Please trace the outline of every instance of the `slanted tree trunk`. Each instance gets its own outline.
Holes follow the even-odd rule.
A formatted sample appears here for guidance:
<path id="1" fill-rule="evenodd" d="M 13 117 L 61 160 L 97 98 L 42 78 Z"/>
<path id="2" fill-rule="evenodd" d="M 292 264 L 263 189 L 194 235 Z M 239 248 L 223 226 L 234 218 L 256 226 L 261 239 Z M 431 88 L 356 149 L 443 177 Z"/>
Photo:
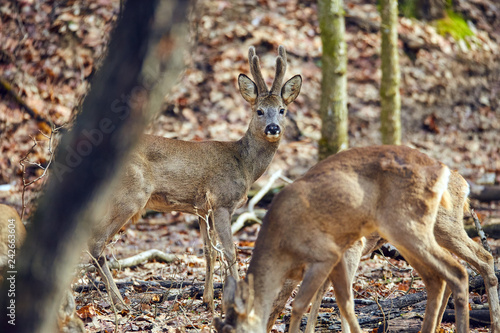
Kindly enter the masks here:
<path id="1" fill-rule="evenodd" d="M 161 104 L 164 95 L 176 79 L 183 65 L 183 47 L 186 37 L 176 38 L 175 33 L 185 33 L 186 29 L 181 29 L 186 16 L 187 1 L 152 1 L 128 0 L 121 18 L 112 34 L 107 57 L 93 81 L 92 88 L 84 102 L 82 110 L 72 130 L 63 137 L 51 167 L 47 186 L 36 211 L 21 252 L 0 288 L 0 306 L 1 310 L 0 332 L 56 332 L 57 310 L 65 289 L 69 288 L 72 269 L 85 246 L 93 224 L 106 210 L 106 199 L 110 194 L 111 185 L 120 174 L 120 167 L 124 164 L 129 150 L 136 142 L 143 129 L 149 111 Z"/>
<path id="2" fill-rule="evenodd" d="M 381 107 L 381 135 L 383 144 L 401 144 L 401 128 L 400 113 L 401 105 L 399 89 L 400 81 L 400 73 L 398 51 L 398 35 L 397 31 L 398 23 L 398 4 L 397 0 L 381 0 L 381 35 L 382 39 L 381 52 L 381 59 L 382 75 L 380 91 Z"/>
<path id="3" fill-rule="evenodd" d="M 323 159 L 330 155 L 335 153 L 348 147 L 348 124 L 347 101 L 347 78 L 346 74 L 347 66 L 347 60 L 345 36 L 345 27 L 343 5 L 343 0 L 318 0 L 318 13 L 323 47 L 322 64 L 322 76 L 320 110 L 320 114 L 322 122 L 321 137 L 319 144 L 319 160 Z"/>

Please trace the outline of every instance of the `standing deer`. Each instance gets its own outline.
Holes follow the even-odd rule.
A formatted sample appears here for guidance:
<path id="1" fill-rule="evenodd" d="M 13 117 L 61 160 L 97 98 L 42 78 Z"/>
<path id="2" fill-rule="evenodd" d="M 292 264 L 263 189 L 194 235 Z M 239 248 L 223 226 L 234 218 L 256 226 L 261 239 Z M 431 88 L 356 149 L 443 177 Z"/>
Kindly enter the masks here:
<path id="1" fill-rule="evenodd" d="M 482 275 L 485 282 L 490 312 L 491 324 L 491 332 L 500 332 L 500 308 L 498 294 L 498 281 L 495 275 L 493 256 L 479 244 L 475 242 L 468 236 L 463 227 L 463 214 L 469 211 L 468 195 L 469 191 L 469 186 L 465 180 L 458 172 L 452 171 L 447 189 L 450 194 L 452 206 L 451 210 L 439 207 L 434 228 L 434 235 L 439 245 L 445 248 L 473 266 Z M 380 247 L 385 241 L 375 233 L 354 243 L 344 254 L 349 285 L 339 286 L 341 288 L 351 288 L 359 262 L 362 256 L 369 254 Z M 299 281 L 287 281 L 275 302 L 273 311 L 268 322 L 267 331 L 270 331 L 278 315 L 282 310 L 291 292 L 296 286 Z M 324 292 L 330 285 L 328 280 L 323 288 L 319 290 L 313 302 L 305 332 L 310 333 L 314 332 L 315 323 Z M 447 288 L 441 304 L 438 320 L 438 324 L 440 323 L 447 305 L 451 290 Z M 351 333 L 345 318 L 341 318 L 342 324 L 342 332 Z"/>
<path id="2" fill-rule="evenodd" d="M 447 189 L 451 171 L 446 166 L 415 150 L 404 146 L 377 146 L 343 151 L 320 162 L 292 184 L 284 188 L 275 198 L 263 222 L 248 270 L 247 279 L 238 283 L 229 277 L 226 283 L 223 304 L 226 314 L 226 321 L 216 318 L 215 325 L 218 332 L 266 332 L 267 321 L 271 313 L 273 303 L 287 279 L 296 281 L 302 279 L 302 283 L 294 301 L 289 332 L 298 333 L 301 318 L 319 288 L 329 279 L 334 286 L 340 311 L 353 332 L 362 332 L 354 312 L 353 296 L 344 256 L 345 251 L 357 241 L 376 232 L 382 237 L 393 244 L 419 273 L 426 285 L 428 297 L 422 332 L 434 332 L 437 327 L 440 310 L 447 286 L 454 293 L 457 333 L 468 333 L 468 307 L 467 274 L 464 268 L 445 250 L 438 244 L 434 235 L 436 217 L 440 206 L 447 210 L 452 210 L 451 196 Z"/>
<path id="3" fill-rule="evenodd" d="M 190 142 L 145 135 L 131 159 L 124 176 L 116 189 L 106 216 L 95 225 L 89 246 L 90 252 L 97 260 L 96 266 L 114 303 L 120 308 L 126 307 L 113 279 L 105 258 L 102 253 L 106 244 L 123 226 L 129 220 L 136 221 L 146 208 L 162 212 L 176 211 L 198 215 L 207 265 L 203 300 L 213 311 L 213 275 L 216 256 L 213 242 L 217 236 L 222 244 L 231 276 L 238 279 L 235 249 L 231 234 L 230 221 L 234 210 L 246 202 L 248 189 L 264 172 L 273 158 L 283 133 L 288 105 L 295 100 L 300 91 L 302 80 L 300 75 L 295 75 L 282 86 L 286 67 L 286 51 L 281 45 L 278 49 L 279 55 L 276 60 L 276 75 L 270 91 L 268 89 L 261 72 L 258 58 L 253 47 L 249 49 L 249 63 L 254 82 L 244 74 L 240 74 L 238 78 L 239 90 L 244 99 L 251 104 L 252 114 L 247 132 L 240 140 L 232 142 L 211 141 L 203 142 Z"/>

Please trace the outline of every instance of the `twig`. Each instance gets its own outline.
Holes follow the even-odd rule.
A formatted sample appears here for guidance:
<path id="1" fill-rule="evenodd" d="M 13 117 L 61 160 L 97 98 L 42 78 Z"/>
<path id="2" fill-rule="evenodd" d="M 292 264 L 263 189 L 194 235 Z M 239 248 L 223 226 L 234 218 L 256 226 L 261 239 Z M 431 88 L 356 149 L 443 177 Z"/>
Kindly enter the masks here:
<path id="1" fill-rule="evenodd" d="M 419 291 L 417 289 L 413 287 L 413 284 L 415 280 L 415 276 L 413 275 L 414 271 L 415 270 L 411 270 L 410 274 L 411 278 L 410 283 L 408 289 L 405 293 L 405 295 L 408 295 L 411 290 L 415 290 L 415 292 Z"/>
<path id="2" fill-rule="evenodd" d="M 488 243 L 487 238 L 482 228 L 479 220 L 477 215 L 474 210 L 475 209 L 471 209 L 471 214 L 476 228 L 482 244 L 486 251 L 487 250 L 491 255 L 491 249 Z"/>
<path id="3" fill-rule="evenodd" d="M 25 196 L 27 187 L 28 187 L 39 180 L 45 177 L 52 162 L 54 156 L 53 149 L 53 145 L 54 135 L 59 131 L 60 127 L 53 127 L 49 136 L 40 131 L 40 133 L 44 136 L 49 139 L 48 146 L 48 150 L 49 156 L 47 164 L 45 167 L 38 163 L 32 162 L 27 159 L 32 154 L 33 150 L 38 144 L 34 137 L 30 136 L 33 141 L 33 145 L 26 155 L 19 162 L 22 168 L 22 179 L 23 183 L 22 198 L 22 206 L 21 219 L 23 221 L 26 207 Z M 25 176 L 25 164 L 34 165 L 43 170 L 42 174 L 34 180 L 27 182 Z"/>
<path id="4" fill-rule="evenodd" d="M 93 278 L 89 278 L 90 283 L 93 285 L 95 290 L 97 290 L 98 293 L 101 299 L 105 299 L 105 297 L 101 292 L 101 291 L 97 285 L 96 284 L 94 279 Z"/>
<path id="5" fill-rule="evenodd" d="M 245 222 L 249 220 L 254 221 L 258 223 L 263 223 L 256 214 L 254 208 L 256 204 L 260 201 L 271 188 L 274 182 L 279 178 L 288 183 L 292 183 L 292 180 L 282 175 L 282 171 L 279 170 L 272 174 L 268 181 L 257 193 L 249 202 L 248 207 L 248 211 L 242 214 L 237 218 L 236 222 L 232 224 L 231 229 L 233 235 L 243 228 Z"/>
<path id="6" fill-rule="evenodd" d="M 183 306 L 182 305 L 179 301 L 176 301 L 177 305 L 178 303 L 179 308 L 182 312 L 184 316 L 189 323 L 193 328 L 194 329 L 199 333 L 200 331 L 196 328 L 194 324 L 187 315 L 185 311 Z"/>
<path id="7" fill-rule="evenodd" d="M 387 257 L 384 254 L 380 248 L 378 250 L 379 252 L 387 262 L 387 263 L 395 269 L 401 272 L 409 272 L 411 277 L 410 283 L 408 289 L 404 294 L 405 295 L 409 294 L 410 291 L 413 290 L 417 291 L 417 289 L 413 288 L 413 284 L 415 279 L 414 273 L 414 269 L 412 267 L 406 268 L 400 268 L 391 263 Z"/>
<path id="8" fill-rule="evenodd" d="M 220 255 L 221 261 L 225 266 L 226 271 L 229 267 L 230 263 L 225 263 L 226 260 L 223 252 L 220 248 L 219 250 L 218 244 L 214 244 L 210 233 L 211 229 L 210 224 L 210 220 L 214 222 L 214 217 L 212 208 L 210 207 L 207 213 L 205 217 L 201 216 L 196 210 L 195 215 L 197 216 L 204 221 L 207 227 L 207 236 L 209 240 L 210 246 Z M 210 202 L 211 201 L 207 200 L 207 204 L 210 206 Z M 236 263 L 232 263 L 230 264 L 234 264 Z"/>
<path id="9" fill-rule="evenodd" d="M 383 331 L 384 333 L 387 332 L 388 328 L 385 326 L 387 325 L 385 313 L 382 306 L 380 304 L 378 300 L 378 295 L 376 291 L 375 292 L 373 297 L 378 307 L 382 314 L 383 318 L 383 324 L 384 322 Z"/>
<path id="10" fill-rule="evenodd" d="M 112 298 L 111 296 L 111 292 L 113 291 L 108 291 L 109 293 L 110 304 L 111 304 L 114 314 L 115 320 L 114 325 L 115 323 L 115 333 L 118 333 L 118 317 L 117 315 L 118 313 Z M 95 257 L 88 251 L 85 252 L 90 256 L 96 266 L 100 268 L 101 272 L 102 270 L 102 269 L 99 263 Z M 109 285 L 109 281 L 105 275 L 103 273 L 103 278 L 106 279 L 106 285 Z"/>

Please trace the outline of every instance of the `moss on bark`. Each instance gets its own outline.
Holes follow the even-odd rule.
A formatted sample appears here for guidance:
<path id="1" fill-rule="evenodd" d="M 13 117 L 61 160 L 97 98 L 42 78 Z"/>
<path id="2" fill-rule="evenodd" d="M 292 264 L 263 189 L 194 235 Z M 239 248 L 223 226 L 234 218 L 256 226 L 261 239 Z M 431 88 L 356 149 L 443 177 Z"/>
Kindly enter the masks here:
<path id="1" fill-rule="evenodd" d="M 343 0 L 318 0 L 318 9 L 319 21 L 321 32 L 321 37 L 323 46 L 322 65 L 322 86 L 320 106 L 320 114 L 322 121 L 321 139 L 319 142 L 319 160 L 323 159 L 330 155 L 348 147 L 348 137 L 347 126 L 348 122 L 347 113 L 347 79 L 346 75 L 347 65 L 347 58 L 345 36 L 345 27 L 343 5 Z"/>
<path id="2" fill-rule="evenodd" d="M 380 91 L 381 107 L 381 135 L 383 144 L 401 144 L 401 123 L 400 118 L 401 108 L 401 104 L 399 88 L 400 84 L 400 74 L 398 50 L 398 35 L 397 31 L 398 21 L 398 5 L 397 0 L 381 0 L 381 17 L 382 21 L 381 30 L 382 43 L 381 48 L 381 63 L 382 75 Z"/>

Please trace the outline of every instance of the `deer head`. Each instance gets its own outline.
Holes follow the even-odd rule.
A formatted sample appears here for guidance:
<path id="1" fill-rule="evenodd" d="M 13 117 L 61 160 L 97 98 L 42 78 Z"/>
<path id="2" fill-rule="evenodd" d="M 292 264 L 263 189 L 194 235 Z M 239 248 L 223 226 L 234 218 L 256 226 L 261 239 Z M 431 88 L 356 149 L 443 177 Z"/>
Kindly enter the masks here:
<path id="1" fill-rule="evenodd" d="M 225 322 L 218 317 L 214 318 L 214 327 L 218 333 L 229 333 L 258 332 L 262 325 L 260 320 L 255 316 L 253 306 L 254 306 L 253 287 L 253 275 L 249 274 L 246 279 L 238 282 L 233 277 L 228 277 L 224 285 L 223 304 L 223 309 L 226 314 Z"/>
<path id="2" fill-rule="evenodd" d="M 241 94 L 245 100 L 251 104 L 253 113 L 249 128 L 250 132 L 255 136 L 262 138 L 270 142 L 275 142 L 279 141 L 284 131 L 284 124 L 287 111 L 287 105 L 294 101 L 299 94 L 302 82 L 301 75 L 296 75 L 289 80 L 282 86 L 282 84 L 286 70 L 286 52 L 283 46 L 279 46 L 278 51 L 279 54 L 276 60 L 276 73 L 274 81 L 269 91 L 261 72 L 259 59 L 256 55 L 254 47 L 250 47 L 248 56 L 249 60 L 250 69 L 255 82 L 244 74 L 240 74 L 238 79 L 239 89 Z"/>

